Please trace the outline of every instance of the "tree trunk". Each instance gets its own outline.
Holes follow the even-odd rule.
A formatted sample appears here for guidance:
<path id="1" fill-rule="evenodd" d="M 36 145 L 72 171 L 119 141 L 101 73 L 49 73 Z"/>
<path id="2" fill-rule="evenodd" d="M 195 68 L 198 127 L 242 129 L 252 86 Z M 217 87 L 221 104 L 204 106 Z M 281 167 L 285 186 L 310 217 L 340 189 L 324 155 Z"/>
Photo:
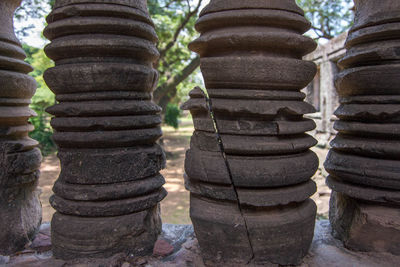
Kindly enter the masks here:
<path id="1" fill-rule="evenodd" d="M 178 74 L 172 77 L 165 83 L 161 85 L 155 90 L 154 95 L 154 100 L 158 105 L 162 107 L 164 112 L 167 105 L 176 94 L 177 92 L 177 86 L 188 77 L 199 67 L 200 63 L 200 58 L 196 57 Z"/>

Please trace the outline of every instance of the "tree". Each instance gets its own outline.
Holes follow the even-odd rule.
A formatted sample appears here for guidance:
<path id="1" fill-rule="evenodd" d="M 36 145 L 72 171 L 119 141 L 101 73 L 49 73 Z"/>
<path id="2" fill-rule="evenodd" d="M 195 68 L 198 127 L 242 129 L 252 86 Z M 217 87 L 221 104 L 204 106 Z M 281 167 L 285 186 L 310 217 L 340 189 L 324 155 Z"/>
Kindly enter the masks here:
<path id="1" fill-rule="evenodd" d="M 200 64 L 200 58 L 195 54 L 190 52 L 187 47 L 189 43 L 194 40 L 197 33 L 194 28 L 203 0 L 148 0 L 149 10 L 156 27 L 159 40 L 157 47 L 160 52 L 160 57 L 154 66 L 160 71 L 160 79 L 157 87 L 154 93 L 154 101 L 157 103 L 166 111 L 167 104 L 173 102 L 178 103 L 182 95 L 180 91 L 187 91 L 192 89 L 192 85 L 196 79 L 196 72 Z"/>
<path id="2" fill-rule="evenodd" d="M 31 19 L 37 19 L 45 17 L 49 11 L 50 7 L 54 4 L 55 0 L 23 0 L 20 6 L 16 11 L 15 15 L 15 19 L 19 21 L 28 21 Z M 16 32 L 19 37 L 28 36 L 29 34 L 29 30 L 34 27 L 32 24 L 26 23 L 23 27 L 16 30 Z"/>
<path id="3" fill-rule="evenodd" d="M 352 24 L 353 18 L 353 13 L 350 8 L 353 0 L 297 0 L 298 5 L 303 9 L 307 18 L 312 24 L 312 32 L 311 36 L 318 41 L 323 39 L 328 40 L 333 38 L 339 35 L 349 29 Z"/>
<path id="4" fill-rule="evenodd" d="M 160 58 L 156 63 L 154 67 L 158 69 L 160 73 L 160 79 L 157 87 L 154 93 L 154 100 L 165 110 L 168 103 L 179 104 L 187 93 L 196 84 L 201 83 L 197 74 L 200 61 L 197 55 L 189 51 L 187 47 L 190 42 L 195 39 L 198 33 L 195 30 L 194 26 L 200 10 L 207 0 L 148 0 L 149 12 L 156 26 L 156 30 L 159 37 L 159 41 L 157 47 L 160 52 Z M 299 5 L 305 10 L 306 17 L 312 22 L 312 29 L 311 36 L 318 40 L 327 39 L 331 39 L 336 36 L 345 31 L 351 26 L 352 17 L 352 13 L 350 9 L 351 0 L 296 0 Z M 29 21 L 30 18 L 43 18 L 49 11 L 51 5 L 54 4 L 54 0 L 24 0 L 21 6 L 17 11 L 16 16 L 16 20 L 22 20 Z M 21 29 L 17 29 L 18 33 L 25 34 L 29 33 L 28 26 Z"/>
<path id="5" fill-rule="evenodd" d="M 168 103 L 181 101 L 181 90 L 186 92 L 192 89 L 191 83 L 201 81 L 196 81 L 196 76 L 200 61 L 199 57 L 192 53 L 186 48 L 189 42 L 195 39 L 196 33 L 194 26 L 198 13 L 203 2 L 202 0 L 188 0 L 184 1 L 180 0 L 150 0 L 149 5 L 150 13 L 156 25 L 156 29 L 160 40 L 158 44 L 158 48 L 160 52 L 160 58 L 155 66 L 160 72 L 160 80 L 157 88 L 154 93 L 154 100 L 165 110 Z M 327 39 L 331 39 L 347 30 L 351 26 L 353 15 L 350 9 L 351 0 L 297 0 L 298 4 L 304 9 L 306 17 L 313 23 L 312 30 L 315 34 L 311 34 L 316 40 Z"/>
<path id="6" fill-rule="evenodd" d="M 168 103 L 174 102 L 177 104 L 183 94 L 179 91 L 187 91 L 191 89 L 187 87 L 195 81 L 196 77 L 195 73 L 199 66 L 200 62 L 199 58 L 188 50 L 187 46 L 190 41 L 194 40 L 197 33 L 194 28 L 194 25 L 201 7 L 203 0 L 149 0 L 148 3 L 150 14 L 156 26 L 156 30 L 159 37 L 159 41 L 157 47 L 160 52 L 160 57 L 154 67 L 158 69 L 160 73 L 160 79 L 157 87 L 154 93 L 154 101 L 160 105 L 165 112 Z M 43 17 L 49 12 L 49 6 L 54 5 L 54 0 L 24 0 L 22 5 L 17 11 L 15 16 L 17 20 L 27 20 L 27 18 L 38 18 Z M 32 25 L 27 25 L 17 31 L 20 37 L 29 34 L 29 29 Z"/>

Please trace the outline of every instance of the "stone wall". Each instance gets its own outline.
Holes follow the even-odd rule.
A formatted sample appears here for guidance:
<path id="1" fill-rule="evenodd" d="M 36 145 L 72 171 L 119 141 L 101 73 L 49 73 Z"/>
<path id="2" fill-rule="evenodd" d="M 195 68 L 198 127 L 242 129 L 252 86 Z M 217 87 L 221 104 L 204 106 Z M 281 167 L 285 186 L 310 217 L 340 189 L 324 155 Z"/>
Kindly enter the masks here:
<path id="1" fill-rule="evenodd" d="M 339 70 L 337 63 L 344 55 L 346 51 L 345 46 L 345 42 L 347 37 L 347 33 L 344 33 L 339 36 L 331 40 L 327 43 L 323 45 L 319 45 L 317 49 L 303 58 L 315 62 L 318 67 L 318 71 L 313 81 L 303 90 L 307 95 L 306 101 L 313 105 L 318 112 L 306 116 L 312 119 L 316 122 L 317 128 L 311 133 L 318 141 L 318 145 L 324 147 L 328 146 L 331 139 L 335 136 L 336 132 L 333 128 L 334 121 L 337 119 L 334 113 L 335 109 L 339 106 L 339 98 L 334 83 L 335 77 Z"/>

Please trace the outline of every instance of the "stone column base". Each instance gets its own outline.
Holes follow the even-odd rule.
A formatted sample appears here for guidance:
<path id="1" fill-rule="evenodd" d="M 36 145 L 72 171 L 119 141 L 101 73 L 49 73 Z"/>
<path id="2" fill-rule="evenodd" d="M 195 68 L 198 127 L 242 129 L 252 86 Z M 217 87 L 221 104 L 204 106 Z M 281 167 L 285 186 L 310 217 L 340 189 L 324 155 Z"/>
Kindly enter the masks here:
<path id="1" fill-rule="evenodd" d="M 52 248 L 54 256 L 65 260 L 69 260 L 79 258 L 106 258 L 118 253 L 124 253 L 127 255 L 141 256 L 151 254 L 158 236 L 161 232 L 161 220 L 159 216 L 159 204 L 153 208 L 132 214 L 112 217 L 82 217 L 65 215 L 58 212 L 54 214 L 52 221 Z"/>
<path id="2" fill-rule="evenodd" d="M 396 255 L 400 255 L 400 209 L 378 204 L 367 203 L 347 196 L 341 193 L 332 192 L 330 203 L 330 212 L 329 216 L 332 227 L 332 232 L 335 237 L 341 239 L 347 248 L 358 251 L 371 252 L 387 252 Z"/>

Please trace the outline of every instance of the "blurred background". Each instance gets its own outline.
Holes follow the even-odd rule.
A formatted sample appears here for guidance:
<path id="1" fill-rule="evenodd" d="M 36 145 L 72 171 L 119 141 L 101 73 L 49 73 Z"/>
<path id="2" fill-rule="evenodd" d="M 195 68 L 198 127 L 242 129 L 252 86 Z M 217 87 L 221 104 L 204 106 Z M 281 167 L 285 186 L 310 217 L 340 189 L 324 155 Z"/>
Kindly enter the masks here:
<path id="1" fill-rule="evenodd" d="M 163 127 L 164 135 L 161 141 L 167 156 L 167 168 L 161 172 L 167 180 L 166 188 L 170 195 L 161 203 L 163 223 L 189 224 L 189 193 L 185 190 L 183 182 L 183 168 L 185 155 L 193 129 L 190 114 L 180 111 L 179 106 L 188 99 L 188 92 L 196 86 L 204 87 L 199 67 L 200 61 L 197 55 L 187 48 L 188 44 L 198 36 L 194 26 L 200 11 L 209 1 L 205 0 L 149 0 L 148 5 L 159 39 L 157 46 L 161 55 L 155 66 L 160 73 L 160 79 L 154 94 L 154 101 L 163 108 Z M 329 147 L 329 142 L 336 133 L 332 126 L 335 119 L 333 112 L 339 103 L 334 86 L 334 76 L 339 70 L 336 63 L 344 54 L 344 43 L 347 31 L 351 26 L 353 16 L 351 0 L 297 0 L 298 5 L 305 11 L 305 15 L 312 24 L 312 29 L 305 34 L 314 39 L 319 45 L 318 50 L 305 58 L 318 64 L 318 73 L 314 80 L 304 91 L 307 95 L 306 100 L 316 107 L 317 112 L 309 116 L 317 121 L 317 128 L 312 134 L 320 141 L 315 150 L 320 158 L 320 168 L 313 179 L 317 182 L 318 191 L 313 197 L 318 206 L 318 218 L 327 218 L 330 192 L 324 182 L 326 175 L 322 165 Z M 41 169 L 40 187 L 43 210 L 43 222 L 50 221 L 53 211 L 48 201 L 51 194 L 52 185 L 57 178 L 60 170 L 56 155 L 57 149 L 52 139 L 51 116 L 44 110 L 55 103 L 55 96 L 48 88 L 43 79 L 44 71 L 53 66 L 53 62 L 45 56 L 43 49 L 48 42 L 41 33 L 46 25 L 45 19 L 55 0 L 24 0 L 15 15 L 15 29 L 27 56 L 27 60 L 35 70 L 29 74 L 37 80 L 38 88 L 31 105 L 38 115 L 30 120 L 36 129 L 29 135 L 39 141 L 44 158 Z"/>

